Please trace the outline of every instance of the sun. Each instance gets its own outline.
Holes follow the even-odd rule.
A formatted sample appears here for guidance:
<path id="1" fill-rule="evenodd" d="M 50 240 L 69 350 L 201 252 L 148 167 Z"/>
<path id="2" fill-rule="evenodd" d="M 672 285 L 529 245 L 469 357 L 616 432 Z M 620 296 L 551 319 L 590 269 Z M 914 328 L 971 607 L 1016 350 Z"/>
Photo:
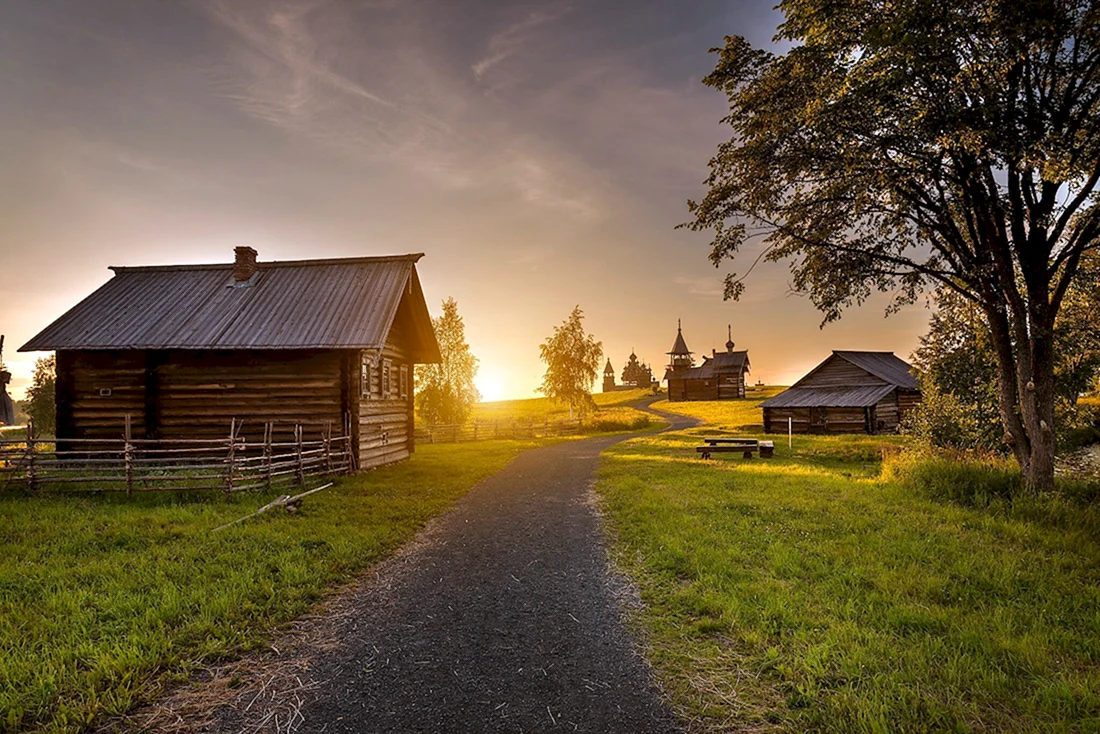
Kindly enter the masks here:
<path id="1" fill-rule="evenodd" d="M 474 383 L 480 394 L 482 402 L 490 402 L 502 400 L 505 396 L 505 391 L 503 382 L 499 375 L 492 371 L 482 369 L 474 379 Z"/>

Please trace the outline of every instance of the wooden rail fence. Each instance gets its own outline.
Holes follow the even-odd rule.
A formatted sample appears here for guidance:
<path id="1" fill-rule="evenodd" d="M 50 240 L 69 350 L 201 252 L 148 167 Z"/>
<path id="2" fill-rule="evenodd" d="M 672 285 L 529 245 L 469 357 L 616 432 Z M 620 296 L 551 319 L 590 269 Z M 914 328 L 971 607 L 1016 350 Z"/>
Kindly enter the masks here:
<path id="1" fill-rule="evenodd" d="M 318 439 L 304 440 L 302 426 L 294 426 L 292 440 L 273 441 L 274 423 L 265 423 L 262 441 L 249 441 L 241 436 L 242 424 L 233 420 L 224 439 L 133 439 L 128 418 L 119 439 L 61 439 L 36 437 L 33 422 L 28 424 L 23 436 L 15 437 L 8 431 L 0 435 L 0 491 L 21 485 L 32 491 L 45 487 L 65 487 L 95 491 L 121 491 L 220 490 L 228 493 L 269 488 L 288 483 L 303 485 L 306 477 L 350 472 L 355 470 L 350 435 L 334 435 L 328 427 Z"/>
<path id="2" fill-rule="evenodd" d="M 579 418 L 574 420 L 540 421 L 488 421 L 457 424 L 418 426 L 415 430 L 415 439 L 420 442 L 433 443 L 447 443 L 499 439 L 537 438 L 555 436 L 576 435 L 582 433 L 582 422 Z"/>

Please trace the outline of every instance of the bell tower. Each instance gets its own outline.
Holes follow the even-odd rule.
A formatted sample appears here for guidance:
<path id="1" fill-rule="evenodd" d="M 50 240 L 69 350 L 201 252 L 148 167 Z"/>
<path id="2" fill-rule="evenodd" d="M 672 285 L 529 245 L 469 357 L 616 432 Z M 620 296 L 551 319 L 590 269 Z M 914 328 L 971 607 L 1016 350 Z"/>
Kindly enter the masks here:
<path id="1" fill-rule="evenodd" d="M 610 359 L 608 359 L 603 374 L 603 392 L 611 392 L 615 390 L 615 371 L 611 364 Z"/>
<path id="2" fill-rule="evenodd" d="M 667 353 L 670 357 L 670 361 L 667 369 L 674 374 L 679 374 L 686 371 L 694 366 L 692 353 L 688 348 L 682 334 L 682 324 L 678 319 L 678 326 L 677 335 L 671 351 Z"/>

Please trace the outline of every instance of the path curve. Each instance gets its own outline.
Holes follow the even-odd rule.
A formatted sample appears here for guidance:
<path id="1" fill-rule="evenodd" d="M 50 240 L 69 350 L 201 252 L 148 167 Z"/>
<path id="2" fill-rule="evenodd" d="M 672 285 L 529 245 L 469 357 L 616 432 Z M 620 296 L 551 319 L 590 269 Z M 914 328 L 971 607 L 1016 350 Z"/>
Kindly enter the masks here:
<path id="1" fill-rule="evenodd" d="M 476 486 L 385 572 L 386 578 L 363 589 L 353 601 L 357 612 L 339 642 L 310 662 L 310 677 L 326 683 L 301 710 L 300 732 L 619 732 L 637 734 L 681 731 L 678 722 L 662 701 L 646 663 L 637 653 L 622 620 L 623 605 L 629 602 L 629 587 L 610 572 L 600 522 L 588 498 L 601 451 L 635 434 L 566 442 L 524 452 L 504 469 Z M 693 425 L 691 418 L 661 413 L 674 429 Z"/>

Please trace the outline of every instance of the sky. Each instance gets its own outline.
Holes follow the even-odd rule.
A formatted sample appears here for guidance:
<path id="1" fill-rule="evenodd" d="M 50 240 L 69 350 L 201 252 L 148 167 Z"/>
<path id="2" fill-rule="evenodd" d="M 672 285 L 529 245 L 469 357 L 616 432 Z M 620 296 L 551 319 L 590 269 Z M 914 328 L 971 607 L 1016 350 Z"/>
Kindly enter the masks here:
<path id="1" fill-rule="evenodd" d="M 753 381 L 788 385 L 835 349 L 891 350 L 907 358 L 929 316 L 924 302 L 885 319 L 886 301 L 874 300 L 822 329 L 812 303 L 789 290 L 790 273 L 782 263 L 755 269 L 739 302 L 721 300 L 722 270 L 708 263 L 708 236 L 675 227 L 688 218 L 686 200 L 703 196 L 708 159 L 730 132 L 721 124 L 725 99 L 701 83 L 726 35 L 743 35 L 757 46 L 769 46 L 781 17 L 768 0 L 541 0 L 537 2 L 489 0 L 190 0 L 157 4 L 141 0 L 36 0 L 0 5 L 0 326 L 16 399 L 23 395 L 38 356 L 14 350 L 110 277 L 109 265 L 230 262 L 234 245 L 252 245 L 264 261 L 424 252 L 418 267 L 430 308 L 436 315 L 444 298 L 455 297 L 480 368 L 477 383 L 485 399 L 532 397 L 544 371 L 537 347 L 577 304 L 618 372 L 632 349 L 660 375 L 681 318 L 686 342 L 697 355 L 723 349 L 729 324 L 738 349 L 749 349 Z"/>

